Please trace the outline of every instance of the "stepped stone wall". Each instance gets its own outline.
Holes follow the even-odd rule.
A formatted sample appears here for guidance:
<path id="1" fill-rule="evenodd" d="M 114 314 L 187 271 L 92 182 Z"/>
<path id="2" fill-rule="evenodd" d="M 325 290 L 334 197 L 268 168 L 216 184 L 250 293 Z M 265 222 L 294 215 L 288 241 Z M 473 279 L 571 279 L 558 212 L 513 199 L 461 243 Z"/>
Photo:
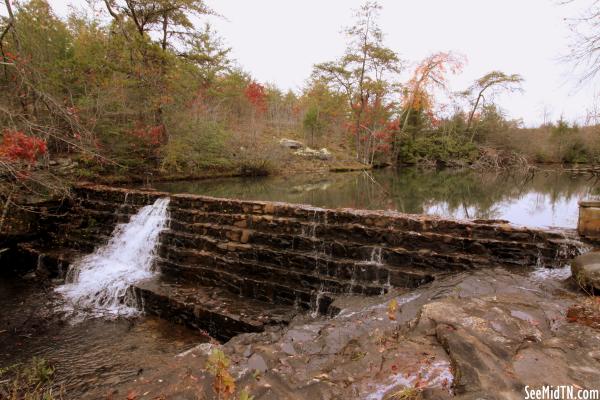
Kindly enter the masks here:
<path id="1" fill-rule="evenodd" d="M 537 266 L 555 267 L 578 253 L 576 241 L 568 238 L 571 232 L 536 230 L 489 222 L 474 222 L 450 220 L 429 216 L 345 209 L 332 210 L 284 203 L 221 199 L 204 196 L 124 189 L 94 185 L 82 185 L 74 188 L 77 201 L 73 214 L 80 218 L 63 240 L 65 245 L 82 250 L 91 249 L 106 240 L 117 222 L 124 222 L 143 205 L 150 204 L 160 197 L 170 197 L 169 211 L 171 220 L 168 229 L 162 233 L 157 263 L 164 275 L 205 286 L 224 288 L 233 293 L 266 302 L 327 310 L 336 295 L 345 294 L 379 295 L 394 287 L 412 288 L 430 281 L 438 274 L 499 265 L 518 267 Z"/>

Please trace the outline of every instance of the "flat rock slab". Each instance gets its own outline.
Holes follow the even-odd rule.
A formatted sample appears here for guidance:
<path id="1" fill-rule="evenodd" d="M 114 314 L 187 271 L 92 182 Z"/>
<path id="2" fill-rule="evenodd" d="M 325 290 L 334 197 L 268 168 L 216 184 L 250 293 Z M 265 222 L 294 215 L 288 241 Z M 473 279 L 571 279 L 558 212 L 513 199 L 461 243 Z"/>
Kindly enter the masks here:
<path id="1" fill-rule="evenodd" d="M 525 398 L 524 386 L 573 384 L 586 389 L 599 389 L 600 363 L 600 330 L 588 321 L 593 315 L 575 319 L 571 310 L 591 300 L 578 290 L 566 274 L 547 274 L 536 271 L 518 273 L 500 269 L 470 272 L 444 277 L 412 292 L 381 298 L 379 303 L 359 304 L 357 308 L 344 309 L 334 318 L 298 316 L 287 326 L 262 332 L 239 335 L 220 347 L 231 361 L 230 372 L 236 381 L 237 395 L 245 386 L 256 400 L 279 399 L 352 399 L 385 400 L 417 387 L 423 399 L 520 399 Z M 134 383 L 127 389 L 146 394 L 140 399 L 179 393 L 183 384 L 194 387 L 194 392 L 184 395 L 182 399 L 217 398 L 212 388 L 214 377 L 205 370 L 206 360 L 212 349 L 200 348 L 178 359 L 178 365 Z M 600 309 L 595 302 L 586 309 L 600 316 Z M 396 307 L 390 311 L 390 298 L 396 298 Z"/>
<path id="2" fill-rule="evenodd" d="M 582 287 L 600 292 L 600 251 L 593 251 L 579 256 L 574 259 L 571 264 L 572 274 L 577 283 Z"/>
<path id="3" fill-rule="evenodd" d="M 187 283 L 183 284 L 163 278 L 155 278 L 135 285 L 134 292 L 140 299 L 145 311 L 158 316 L 199 329 L 205 330 L 213 337 L 223 340 L 227 340 L 240 333 L 257 332 L 262 332 L 266 326 L 283 324 L 287 324 L 298 312 L 294 307 L 278 305 L 241 297 L 221 288 L 204 286 Z"/>

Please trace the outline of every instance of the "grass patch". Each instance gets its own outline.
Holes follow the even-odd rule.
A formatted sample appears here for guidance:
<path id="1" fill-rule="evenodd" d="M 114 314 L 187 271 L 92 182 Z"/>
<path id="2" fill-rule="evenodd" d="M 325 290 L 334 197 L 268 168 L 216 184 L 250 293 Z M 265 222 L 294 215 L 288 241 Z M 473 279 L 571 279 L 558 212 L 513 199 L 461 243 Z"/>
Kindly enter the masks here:
<path id="1" fill-rule="evenodd" d="M 64 395 L 63 390 L 57 390 L 53 388 L 53 381 L 55 372 L 55 368 L 44 359 L 37 357 L 33 357 L 27 364 L 18 364 L 0 369 L 0 398 L 8 400 L 62 400 Z"/>

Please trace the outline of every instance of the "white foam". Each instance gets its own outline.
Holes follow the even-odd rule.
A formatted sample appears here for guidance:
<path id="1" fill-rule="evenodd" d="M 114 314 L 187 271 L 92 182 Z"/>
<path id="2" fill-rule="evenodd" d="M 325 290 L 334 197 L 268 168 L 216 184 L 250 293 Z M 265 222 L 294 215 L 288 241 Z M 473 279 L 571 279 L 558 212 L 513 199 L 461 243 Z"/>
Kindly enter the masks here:
<path id="1" fill-rule="evenodd" d="M 130 316 L 140 313 L 132 297 L 127 295 L 128 290 L 132 284 L 151 277 L 156 273 L 152 268 L 160 232 L 167 226 L 169 198 L 157 199 L 153 205 L 145 206 L 125 224 L 119 224 L 115 229 L 109 242 L 71 265 L 67 274 L 66 283 L 55 290 L 64 295 L 69 304 L 67 308 L 95 315 L 114 316 Z"/>
<path id="2" fill-rule="evenodd" d="M 571 276 L 571 268 L 569 264 L 567 264 L 562 267 L 558 268 L 551 268 L 539 267 L 532 271 L 530 275 L 531 278 L 536 281 L 553 280 L 565 280 Z"/>
<path id="3" fill-rule="evenodd" d="M 366 396 L 364 400 L 381 400 L 391 391 L 402 387 L 409 388 L 415 387 L 419 380 L 423 388 L 441 388 L 450 391 L 454 377 L 451 371 L 449 362 L 445 361 L 437 361 L 431 364 L 422 365 L 417 373 L 408 375 L 401 374 L 392 375 L 389 379 L 388 383 L 377 385 L 374 391 Z"/>

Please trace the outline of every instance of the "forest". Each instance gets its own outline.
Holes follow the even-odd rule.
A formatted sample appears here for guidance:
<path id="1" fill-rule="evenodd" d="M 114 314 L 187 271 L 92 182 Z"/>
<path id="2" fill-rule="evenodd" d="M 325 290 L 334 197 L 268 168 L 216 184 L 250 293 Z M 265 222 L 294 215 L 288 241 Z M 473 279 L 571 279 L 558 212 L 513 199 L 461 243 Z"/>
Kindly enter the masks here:
<path id="1" fill-rule="evenodd" d="M 375 2 L 366 2 L 355 14 L 355 23 L 343 30 L 347 47 L 342 57 L 316 64 L 301 91 L 286 91 L 258 81 L 231 58 L 231 49 L 207 21 L 209 16 L 218 16 L 218 11 L 200 0 L 109 0 L 93 3 L 97 13 L 74 9 L 66 19 L 59 18 L 46 0 L 6 1 L 0 28 L 1 69 L 0 74 L 0 172 L 4 179 L 3 198 L 7 198 L 15 186 L 42 184 L 46 189 L 59 190 L 64 180 L 140 180 L 227 175 L 284 174 L 313 169 L 315 162 L 331 169 L 357 169 L 393 165 L 451 166 L 498 169 L 541 163 L 595 163 L 600 156 L 598 129 L 592 124 L 581 127 L 562 119 L 535 128 L 524 128 L 521 120 L 511 120 L 493 100 L 499 94 L 522 92 L 523 79 L 517 72 L 490 71 L 459 92 L 450 92 L 447 78 L 460 73 L 466 62 L 466 56 L 442 50 L 421 60 L 403 60 L 400 49 L 387 48 L 377 20 L 382 8 Z M 292 153 L 280 143 L 286 139 L 300 141 L 308 147 L 303 153 Z"/>

